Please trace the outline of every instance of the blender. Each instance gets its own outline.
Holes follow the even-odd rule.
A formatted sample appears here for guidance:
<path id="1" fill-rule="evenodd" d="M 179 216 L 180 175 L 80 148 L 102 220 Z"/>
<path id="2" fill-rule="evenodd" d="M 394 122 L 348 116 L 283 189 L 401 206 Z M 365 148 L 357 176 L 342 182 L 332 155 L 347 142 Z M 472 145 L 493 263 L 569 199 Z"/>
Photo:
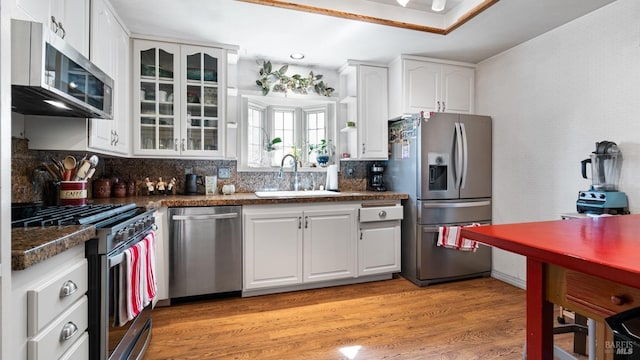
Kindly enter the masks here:
<path id="1" fill-rule="evenodd" d="M 581 165 L 582 177 L 588 180 L 587 173 L 587 164 L 591 164 L 591 176 L 592 184 L 590 189 L 586 191 L 580 191 L 577 203 L 577 210 L 579 213 L 598 214 L 609 214 L 616 215 L 629 213 L 627 196 L 624 192 L 618 191 L 618 182 L 620 177 L 622 162 L 622 154 L 616 143 L 609 141 L 596 142 L 596 150 L 591 154 L 589 159 L 582 160 Z"/>

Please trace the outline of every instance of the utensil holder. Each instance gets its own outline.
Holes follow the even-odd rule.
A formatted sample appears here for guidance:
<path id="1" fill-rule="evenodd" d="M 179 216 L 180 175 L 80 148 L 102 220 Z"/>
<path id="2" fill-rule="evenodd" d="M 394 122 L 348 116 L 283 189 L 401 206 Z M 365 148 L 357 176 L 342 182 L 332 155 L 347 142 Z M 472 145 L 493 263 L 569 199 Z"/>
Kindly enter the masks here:
<path id="1" fill-rule="evenodd" d="M 87 205 L 87 181 L 61 181 L 60 184 L 59 201 L 60 205 Z"/>

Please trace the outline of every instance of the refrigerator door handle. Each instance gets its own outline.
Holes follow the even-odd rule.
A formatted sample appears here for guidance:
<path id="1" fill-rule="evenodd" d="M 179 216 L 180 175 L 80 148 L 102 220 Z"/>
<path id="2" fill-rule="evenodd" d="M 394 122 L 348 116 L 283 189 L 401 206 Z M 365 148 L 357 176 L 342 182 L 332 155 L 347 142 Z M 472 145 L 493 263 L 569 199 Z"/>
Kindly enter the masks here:
<path id="1" fill-rule="evenodd" d="M 462 141 L 463 153 L 462 172 L 461 179 L 462 179 L 460 188 L 462 189 L 465 188 L 468 168 L 468 147 L 466 130 L 464 122 L 459 124 L 461 129 Z"/>
<path id="2" fill-rule="evenodd" d="M 485 200 L 483 201 L 457 202 L 433 202 L 423 203 L 422 206 L 424 208 L 455 208 L 478 207 L 487 206 L 491 205 L 491 200 Z"/>
<path id="3" fill-rule="evenodd" d="M 459 190 L 462 183 L 462 164 L 463 148 L 462 137 L 461 124 L 457 122 L 455 124 L 454 148 L 455 150 L 455 188 Z"/>

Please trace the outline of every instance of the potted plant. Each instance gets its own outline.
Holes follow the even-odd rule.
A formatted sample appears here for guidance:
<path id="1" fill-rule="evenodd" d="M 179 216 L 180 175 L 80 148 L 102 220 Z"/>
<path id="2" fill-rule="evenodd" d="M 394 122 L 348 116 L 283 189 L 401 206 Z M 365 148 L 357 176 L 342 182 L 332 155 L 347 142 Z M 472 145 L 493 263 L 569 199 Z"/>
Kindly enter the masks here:
<path id="1" fill-rule="evenodd" d="M 261 165 L 265 167 L 271 167 L 273 158 L 273 151 L 276 150 L 276 144 L 282 143 L 282 139 L 280 137 L 276 137 L 272 139 L 270 139 L 266 131 L 262 129 L 264 136 L 264 145 L 262 157 L 261 161 Z"/>
<path id="2" fill-rule="evenodd" d="M 309 144 L 309 154 L 315 152 L 316 156 L 316 160 L 318 164 L 323 167 L 327 166 L 330 159 L 331 153 L 331 147 L 330 140 L 328 143 L 325 139 L 321 139 L 321 142 L 318 144 Z"/>

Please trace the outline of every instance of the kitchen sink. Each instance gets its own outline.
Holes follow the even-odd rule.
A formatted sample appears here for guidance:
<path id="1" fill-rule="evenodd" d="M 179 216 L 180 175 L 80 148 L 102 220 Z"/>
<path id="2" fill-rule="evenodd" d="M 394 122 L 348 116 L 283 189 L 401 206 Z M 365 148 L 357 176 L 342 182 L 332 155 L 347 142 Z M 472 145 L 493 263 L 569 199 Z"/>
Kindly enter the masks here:
<path id="1" fill-rule="evenodd" d="M 286 198 L 309 197 L 337 196 L 341 195 L 339 192 L 324 190 L 295 191 L 281 191 L 278 190 L 274 191 L 256 191 L 255 195 L 260 198 Z"/>

